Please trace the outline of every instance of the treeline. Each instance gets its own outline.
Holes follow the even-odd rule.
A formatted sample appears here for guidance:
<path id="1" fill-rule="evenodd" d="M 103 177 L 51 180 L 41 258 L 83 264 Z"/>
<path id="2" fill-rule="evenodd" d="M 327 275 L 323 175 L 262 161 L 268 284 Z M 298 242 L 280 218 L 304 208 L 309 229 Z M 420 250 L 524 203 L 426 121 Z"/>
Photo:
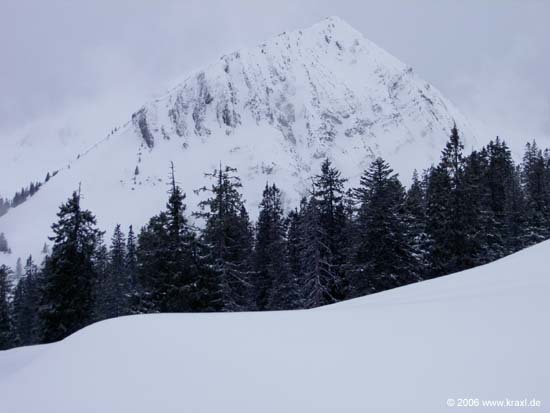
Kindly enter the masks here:
<path id="1" fill-rule="evenodd" d="M 413 177 L 411 186 L 407 190 L 386 162 L 378 157 L 364 173 L 357 188 L 346 190 L 346 181 L 327 158 L 313 179 L 309 193 L 294 210 L 284 213 L 279 187 L 270 182 L 264 189 L 257 222 L 251 222 L 240 192 L 241 183 L 233 168 L 223 167 L 205 175 L 210 184 L 198 190 L 206 194 L 195 217 L 204 224 L 199 229 L 193 226 L 186 211 L 185 195 L 175 181 L 173 169 L 166 208 L 147 223 L 136 236 L 131 226 L 125 234 L 117 225 L 108 247 L 92 213 L 81 208 L 80 194 L 76 192 L 60 208 L 57 221 L 53 226 L 52 248 L 40 268 L 29 257 L 23 270 L 24 276 L 14 289 L 8 285 L 10 269 L 0 266 L 0 348 L 59 340 L 95 321 L 127 314 L 143 313 L 272 310 L 310 308 L 381 291 L 484 264 L 550 237 L 550 152 L 539 149 L 535 143 L 528 144 L 521 165 L 515 165 L 508 146 L 498 138 L 480 150 L 466 156 L 457 131 L 454 127 L 438 164 Z"/>
<path id="2" fill-rule="evenodd" d="M 14 208 L 25 202 L 28 198 L 32 196 L 40 189 L 42 185 L 50 180 L 54 176 L 59 172 L 55 171 L 53 174 L 47 173 L 44 182 L 32 182 L 26 187 L 21 188 L 21 190 L 16 192 L 12 199 L 4 198 L 0 198 L 0 216 L 6 214 L 10 208 Z"/>

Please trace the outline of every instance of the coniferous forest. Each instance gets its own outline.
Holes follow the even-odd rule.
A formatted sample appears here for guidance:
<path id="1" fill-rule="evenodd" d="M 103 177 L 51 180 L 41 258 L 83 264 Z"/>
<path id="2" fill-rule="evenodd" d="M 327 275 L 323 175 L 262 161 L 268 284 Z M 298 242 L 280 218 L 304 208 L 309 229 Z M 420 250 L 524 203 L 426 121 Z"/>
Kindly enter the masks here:
<path id="1" fill-rule="evenodd" d="M 240 192 L 241 182 L 235 169 L 225 166 L 205 174 L 206 185 L 197 191 L 207 194 L 192 217 L 187 209 L 186 196 L 175 181 L 173 165 L 165 209 L 149 220 L 141 229 L 116 227 L 113 234 L 107 234 L 97 227 L 93 212 L 81 208 L 80 191 L 75 192 L 60 208 L 52 228 L 51 249 L 41 264 L 29 257 L 14 270 L 23 274 L 17 286 L 10 285 L 12 269 L 0 266 L 0 349 L 59 340 L 96 321 L 131 314 L 170 312 L 259 311 L 311 308 L 365 295 L 456 272 L 487 263 L 544 240 L 550 238 L 550 152 L 541 150 L 535 142 L 527 144 L 522 162 L 516 166 L 505 142 L 497 138 L 478 151 L 466 154 L 455 126 L 441 156 L 440 162 L 413 176 L 411 186 L 405 188 L 389 164 L 380 158 L 375 159 L 361 177 L 358 187 L 347 190 L 346 180 L 327 158 L 312 179 L 312 187 L 296 209 L 283 211 L 281 190 L 273 183 L 266 183 L 257 221 L 251 222 Z M 194 226 L 194 221 L 203 223 L 200 228 Z"/>

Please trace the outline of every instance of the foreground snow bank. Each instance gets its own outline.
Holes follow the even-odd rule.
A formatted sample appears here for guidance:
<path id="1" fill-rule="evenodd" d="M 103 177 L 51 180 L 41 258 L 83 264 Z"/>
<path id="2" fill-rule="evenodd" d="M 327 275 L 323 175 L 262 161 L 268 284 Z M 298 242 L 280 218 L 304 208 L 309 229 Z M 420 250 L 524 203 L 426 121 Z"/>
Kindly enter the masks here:
<path id="1" fill-rule="evenodd" d="M 550 271 L 546 260 L 550 252 L 550 243 L 546 242 L 491 264 L 461 273 L 336 305 L 310 311 L 220 314 L 172 314 L 129 317 L 98 323 L 56 344 L 0 352 L 0 411 L 13 413 L 202 412 L 366 412 L 397 411 L 401 412 L 488 411 L 492 408 L 448 408 L 447 399 L 476 398 L 490 400 L 536 398 L 542 403 L 542 408 L 524 408 L 530 411 L 543 411 L 550 406 L 550 336 L 548 324 L 550 312 Z"/>

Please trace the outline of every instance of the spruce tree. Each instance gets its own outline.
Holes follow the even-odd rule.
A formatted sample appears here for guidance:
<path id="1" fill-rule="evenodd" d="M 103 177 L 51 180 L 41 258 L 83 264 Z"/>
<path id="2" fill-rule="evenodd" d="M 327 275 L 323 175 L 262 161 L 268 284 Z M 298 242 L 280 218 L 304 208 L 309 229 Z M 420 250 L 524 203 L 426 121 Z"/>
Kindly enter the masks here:
<path id="1" fill-rule="evenodd" d="M 15 343 L 13 328 L 10 309 L 9 297 L 11 290 L 11 286 L 9 281 L 11 270 L 7 267 L 3 265 L 0 265 L 0 350 L 4 350 L 13 347 Z"/>
<path id="2" fill-rule="evenodd" d="M 199 204 L 201 211 L 195 214 L 206 221 L 202 236 L 202 242 L 206 248 L 204 257 L 217 281 L 210 284 L 216 284 L 215 290 L 211 292 L 213 305 L 223 311 L 235 311 L 251 309 L 254 305 L 253 273 L 250 259 L 252 255 L 252 239 L 251 226 L 239 190 L 242 185 L 239 178 L 235 174 L 236 170 L 228 166 L 221 167 L 205 175 L 214 181 L 210 188 L 203 187 L 196 192 L 207 192 L 210 196 Z"/>
<path id="3" fill-rule="evenodd" d="M 444 275 L 470 268 L 475 262 L 475 250 L 472 246 L 473 240 L 469 220 L 472 215 L 467 192 L 467 186 L 464 181 L 465 160 L 463 156 L 463 145 L 460 139 L 456 125 L 451 130 L 451 135 L 443 151 L 440 163 L 430 170 L 427 192 L 427 232 L 430 239 L 430 251 L 429 255 L 430 277 Z"/>
<path id="4" fill-rule="evenodd" d="M 525 196 L 526 216 L 526 241 L 528 245 L 540 242 L 550 237 L 550 173 L 542 151 L 533 140 L 533 143 L 527 143 L 522 165 L 522 184 Z"/>
<path id="5" fill-rule="evenodd" d="M 404 206 L 405 200 L 405 191 L 397 176 L 385 161 L 381 158 L 377 158 L 361 178 L 360 185 L 354 192 L 358 205 L 356 225 L 357 241 L 354 257 L 354 268 L 352 277 L 354 288 L 354 295 L 361 295 L 380 291 L 409 283 L 417 280 L 417 268 L 414 255 L 411 247 L 412 241 L 407 230 L 407 217 Z"/>
<path id="6" fill-rule="evenodd" d="M 118 317 L 127 314 L 129 289 L 127 280 L 126 263 L 126 245 L 124 235 L 121 230 L 120 225 L 116 225 L 111 241 L 110 249 L 107 251 L 106 247 L 99 248 L 100 253 L 97 257 L 96 262 L 96 269 L 99 276 L 99 282 L 97 288 L 96 296 L 98 319 L 104 319 Z"/>
<path id="7" fill-rule="evenodd" d="M 290 308 L 304 308 L 304 280 L 302 264 L 302 248 L 304 247 L 302 230 L 305 207 L 308 203 L 304 197 L 301 201 L 299 210 L 296 208 L 288 213 L 286 228 L 286 245 L 285 249 L 287 254 L 287 258 L 290 284 L 293 286 L 293 293 L 290 299 Z"/>
<path id="8" fill-rule="evenodd" d="M 162 311 L 163 287 L 166 271 L 164 256 L 165 247 L 168 242 L 166 229 L 168 225 L 168 219 L 165 212 L 162 212 L 157 215 L 152 217 L 149 221 L 141 230 L 138 236 L 137 249 L 137 269 L 139 289 L 139 296 L 135 298 L 135 312 L 142 313 L 158 312 Z"/>
<path id="9" fill-rule="evenodd" d="M 96 251 L 92 258 L 93 270 L 95 275 L 93 289 L 93 322 L 100 321 L 112 317 L 109 307 L 111 303 L 111 294 L 107 294 L 107 287 L 109 280 L 109 253 L 108 248 L 104 242 L 102 234 L 97 243 Z"/>
<path id="10" fill-rule="evenodd" d="M 173 312 L 194 311 L 197 299 L 197 286 L 199 275 L 198 265 L 195 253 L 195 236 L 184 214 L 186 207 L 184 203 L 185 195 L 175 181 L 173 164 L 170 179 L 169 199 L 165 211 L 150 220 L 149 224 L 142 231 L 139 236 L 137 254 L 140 285 L 143 290 L 143 303 L 148 311 Z"/>
<path id="11" fill-rule="evenodd" d="M 428 268 L 429 238 L 426 232 L 426 202 L 427 172 L 424 177 L 421 181 L 416 170 L 413 173 L 411 187 L 407 190 L 404 202 L 404 210 L 407 232 L 407 237 L 411 244 L 411 248 L 416 266 L 414 271 L 419 279 L 425 278 Z"/>
<path id="12" fill-rule="evenodd" d="M 127 249 L 125 237 L 121 229 L 120 225 L 117 225 L 114 231 L 109 252 L 109 260 L 108 275 L 111 280 L 111 284 L 113 287 L 113 295 L 112 306 L 113 310 L 112 317 L 117 317 L 127 314 L 130 289 L 126 264 L 126 247 Z"/>
<path id="13" fill-rule="evenodd" d="M 193 311 L 196 299 L 196 285 L 198 281 L 198 267 L 194 253 L 195 235 L 184 215 L 186 208 L 184 203 L 185 195 L 176 183 L 172 164 L 169 198 L 167 205 L 167 240 L 165 262 L 167 278 L 165 297 L 168 311 Z"/>
<path id="14" fill-rule="evenodd" d="M 137 248 L 137 240 L 132 225 L 130 225 L 128 231 L 126 246 L 125 263 L 127 282 L 129 287 L 128 306 L 127 311 L 130 313 L 135 313 L 139 311 L 139 300 L 140 292 L 138 280 Z"/>
<path id="15" fill-rule="evenodd" d="M 39 343 L 39 320 L 37 314 L 40 301 L 40 273 L 31 256 L 29 256 L 24 267 L 24 275 L 17 285 L 14 293 L 13 306 L 13 316 L 16 336 L 18 345 L 30 345 Z"/>
<path id="16" fill-rule="evenodd" d="M 491 251 L 491 259 L 497 259 L 516 250 L 516 246 L 522 237 L 517 226 L 521 221 L 518 212 L 524 213 L 522 209 L 518 210 L 523 203 L 521 189 L 518 185 L 516 170 L 512 157 L 511 152 L 506 143 L 497 137 L 495 141 L 490 141 L 487 147 L 488 162 L 485 183 L 488 193 L 488 205 L 493 221 L 485 230 L 491 234 L 488 247 Z"/>
<path id="17" fill-rule="evenodd" d="M 526 206 L 525 198 L 521 182 L 521 166 L 517 165 L 507 187 L 507 194 L 505 204 L 505 244 L 507 253 L 513 253 L 527 246 L 529 240 L 526 222 Z"/>
<path id="18" fill-rule="evenodd" d="M 344 267 L 346 263 L 348 248 L 348 223 L 345 205 L 345 194 L 344 185 L 346 180 L 341 177 L 340 171 L 333 167 L 329 159 L 325 159 L 321 166 L 321 173 L 313 177 L 313 189 L 312 196 L 317 200 L 314 204 L 319 213 L 319 224 L 321 225 L 320 240 L 325 246 L 321 251 L 326 251 L 321 258 L 326 264 L 325 270 L 330 272 L 332 277 L 331 286 L 331 296 L 338 301 L 344 299 L 347 293 L 347 286 L 344 271 Z"/>
<path id="19" fill-rule="evenodd" d="M 45 279 L 45 285 L 39 312 L 43 329 L 42 334 L 42 341 L 47 342 L 60 340 L 89 324 L 92 320 L 93 300 L 93 288 L 96 282 L 96 275 L 93 260 L 103 233 L 96 228 L 96 219 L 90 211 L 82 209 L 80 192 L 74 192 L 71 198 L 61 206 L 57 215 L 59 220 L 52 225 L 53 235 L 50 239 L 53 243 L 51 255 L 46 259 L 44 271 Z"/>
<path id="20" fill-rule="evenodd" d="M 270 186 L 266 184 L 260 206 L 260 211 L 256 229 L 255 268 L 256 306 L 257 310 L 278 309 L 286 309 L 292 307 L 293 280 L 288 263 L 285 235 L 286 230 L 280 190 L 274 184 Z"/>
<path id="21" fill-rule="evenodd" d="M 488 182 L 488 164 L 487 151 L 483 148 L 480 152 L 474 150 L 465 160 L 462 187 L 464 227 L 466 246 L 463 263 L 466 268 L 480 265 L 499 258 L 504 254 L 502 236 L 495 217 L 495 213 L 491 207 L 491 193 Z"/>
<path id="22" fill-rule="evenodd" d="M 321 222 L 321 214 L 316 198 L 312 196 L 304 207 L 303 215 L 300 221 L 300 262 L 303 291 L 303 302 L 304 308 L 312 308 L 336 302 L 339 299 L 333 293 L 338 290 L 335 287 L 337 274 L 334 267 L 333 260 L 330 249 L 325 241 L 327 239 L 327 235 Z"/>

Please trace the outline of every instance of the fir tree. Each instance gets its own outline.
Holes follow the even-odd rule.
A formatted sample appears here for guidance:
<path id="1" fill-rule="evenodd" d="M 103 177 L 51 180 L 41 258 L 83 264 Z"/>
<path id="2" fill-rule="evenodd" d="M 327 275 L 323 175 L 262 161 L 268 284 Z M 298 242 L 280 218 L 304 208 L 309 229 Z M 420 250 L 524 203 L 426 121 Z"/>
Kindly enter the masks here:
<path id="1" fill-rule="evenodd" d="M 492 215 L 493 222 L 488 223 L 492 226 L 484 228 L 490 235 L 488 248 L 491 252 L 490 260 L 499 258 L 516 250 L 515 246 L 522 237 L 516 226 L 520 217 L 517 215 L 519 204 L 523 205 L 521 189 L 518 185 L 515 167 L 510 150 L 504 141 L 497 137 L 495 141 L 491 141 L 487 146 L 488 161 L 485 184 L 488 192 L 488 208 Z"/>
<path id="2" fill-rule="evenodd" d="M 451 181 L 448 172 L 443 168 L 439 166 L 431 168 L 429 172 L 428 185 L 426 195 L 427 216 L 426 221 L 426 229 L 429 239 L 429 267 L 428 271 L 429 277 L 437 276 L 452 272 L 455 267 L 451 264 L 453 257 L 452 238 L 450 235 L 451 228 L 453 224 L 450 216 L 454 208 L 450 194 L 452 189 Z"/>
<path id="3" fill-rule="evenodd" d="M 126 267 L 126 245 L 124 235 L 121 230 L 120 225 L 116 225 L 111 241 L 111 246 L 108 252 L 102 253 L 98 262 L 101 263 L 98 272 L 101 276 L 98 291 L 98 299 L 100 319 L 117 317 L 127 314 L 128 305 L 129 289 Z"/>
<path id="4" fill-rule="evenodd" d="M 263 194 L 263 198 L 260 204 L 260 212 L 256 228 L 255 263 L 256 306 L 258 310 L 291 308 L 292 304 L 291 296 L 293 291 L 292 279 L 288 263 L 285 235 L 285 220 L 281 200 L 281 192 L 274 184 L 270 186 L 266 184 Z"/>
<path id="5" fill-rule="evenodd" d="M 129 287 L 128 306 L 127 311 L 130 313 L 134 313 L 138 311 L 139 307 L 139 299 L 140 293 L 138 279 L 137 249 L 137 240 L 132 225 L 130 225 L 128 231 L 126 246 L 125 263 L 127 282 Z"/>
<path id="6" fill-rule="evenodd" d="M 167 282 L 166 286 L 165 297 L 168 311 L 192 311 L 196 297 L 196 284 L 198 280 L 198 268 L 193 254 L 195 239 L 195 234 L 191 229 L 184 214 L 186 207 L 184 203 L 185 195 L 175 181 L 174 170 L 172 165 L 169 199 L 167 205 L 167 240 L 165 260 Z"/>
<path id="7" fill-rule="evenodd" d="M 39 320 L 37 315 L 40 302 L 40 273 L 31 256 L 29 256 L 24 267 L 24 275 L 17 285 L 14 293 L 13 306 L 13 314 L 15 330 L 18 345 L 30 345 L 39 343 Z"/>
<path id="8" fill-rule="evenodd" d="M 138 236 L 137 259 L 137 269 L 139 288 L 139 297 L 136 296 L 135 311 L 140 313 L 155 312 L 161 311 L 161 302 L 163 299 L 163 290 L 164 276 L 159 276 L 159 274 L 165 274 L 166 270 L 164 258 L 164 248 L 168 241 L 166 229 L 168 225 L 168 219 L 165 212 L 162 212 L 151 218 L 147 224 L 142 228 Z"/>
<path id="9" fill-rule="evenodd" d="M 430 170 L 427 192 L 427 232 L 430 239 L 430 250 L 429 257 L 430 273 L 431 277 L 448 274 L 466 269 L 473 265 L 473 253 L 470 243 L 472 239 L 469 234 L 468 220 L 471 215 L 464 182 L 464 175 L 465 161 L 462 153 L 463 147 L 456 126 L 452 128 L 450 139 L 442 152 L 441 163 Z"/>
<path id="10" fill-rule="evenodd" d="M 494 212 L 490 204 L 491 195 L 487 179 L 488 164 L 487 153 L 485 149 L 478 151 L 473 151 L 465 160 L 462 185 L 463 211 L 464 220 L 465 246 L 463 264 L 465 268 L 480 265 L 498 258 L 503 255 L 503 241 L 501 235 L 501 230 L 497 225 Z"/>
<path id="11" fill-rule="evenodd" d="M 404 210 L 405 190 L 387 163 L 382 158 L 377 158 L 361 178 L 360 185 L 355 191 L 355 196 L 358 202 L 358 210 L 356 224 L 356 230 L 358 234 L 354 260 L 355 267 L 353 277 L 355 290 L 353 295 L 360 295 L 384 290 L 415 281 L 417 277 L 414 257 L 407 231 L 407 217 Z"/>
<path id="12" fill-rule="evenodd" d="M 304 208 L 302 219 L 300 221 L 300 262 L 303 291 L 303 304 L 305 308 L 312 308 L 336 302 L 338 298 L 334 296 L 335 289 L 336 275 L 330 250 L 325 241 L 327 236 L 321 223 L 320 210 L 317 204 L 315 197 L 311 197 Z"/>
<path id="13" fill-rule="evenodd" d="M 521 168 L 518 164 L 509 182 L 505 204 L 505 244 L 507 253 L 513 253 L 527 246 L 529 241 L 526 222 L 526 204 L 524 194 L 521 183 Z"/>
<path id="14" fill-rule="evenodd" d="M 242 185 L 239 178 L 234 175 L 235 169 L 227 166 L 205 175 L 215 181 L 210 188 L 200 188 L 198 192 L 207 191 L 211 196 L 199 204 L 201 211 L 195 215 L 205 220 L 205 227 L 203 231 L 202 240 L 207 250 L 206 259 L 217 279 L 217 288 L 212 292 L 212 299 L 216 307 L 226 311 L 235 311 L 252 308 L 253 296 L 252 271 L 250 259 L 252 252 L 251 226 L 240 194 L 238 190 Z"/>
<path id="15" fill-rule="evenodd" d="M 71 198 L 61 206 L 57 215 L 59 220 L 51 226 L 54 234 L 50 239 L 53 243 L 52 254 L 46 259 L 44 272 L 45 276 L 45 286 L 39 313 L 43 327 L 42 338 L 45 343 L 62 339 L 88 324 L 92 320 L 93 298 L 93 287 L 96 281 L 96 274 L 94 269 L 93 258 L 97 250 L 102 234 L 96 227 L 96 220 L 90 211 L 82 209 L 80 203 L 80 193 L 74 192 Z"/>
<path id="16" fill-rule="evenodd" d="M 102 233 L 97 242 L 96 250 L 92 257 L 92 262 L 94 274 L 95 274 L 93 286 L 93 321 L 100 321 L 112 317 L 110 308 L 112 296 L 107 288 L 109 281 L 109 251 L 103 240 L 103 235 Z"/>
<path id="17" fill-rule="evenodd" d="M 404 209 L 407 231 L 407 236 L 410 241 L 416 267 L 414 271 L 420 279 L 425 277 L 428 267 L 429 239 L 426 230 L 426 196 L 427 174 L 424 175 L 424 179 L 420 179 L 416 170 L 413 173 L 411 185 L 406 194 L 404 204 Z"/>
<path id="18" fill-rule="evenodd" d="M 550 174 L 542 150 L 538 148 L 536 142 L 527 143 L 522 165 L 522 184 L 525 196 L 526 210 L 526 242 L 530 245 L 544 240 L 550 237 Z"/>
<path id="19" fill-rule="evenodd" d="M 292 308 L 304 308 L 304 273 L 302 267 L 302 249 L 305 245 L 302 239 L 303 235 L 302 233 L 304 213 L 307 202 L 305 198 L 301 200 L 300 209 L 295 209 L 290 212 L 287 218 L 286 248 L 289 276 L 289 280 L 294 289 L 293 295 L 290 299 Z"/>
<path id="20" fill-rule="evenodd" d="M 11 270 L 7 267 L 1 264 L 0 269 L 0 350 L 4 350 L 13 347 L 15 344 L 10 308 L 9 297 L 11 289 L 10 281 L 9 280 Z"/>
<path id="21" fill-rule="evenodd" d="M 144 294 L 143 304 L 150 310 L 165 312 L 181 312 L 194 310 L 198 299 L 197 294 L 197 286 L 199 275 L 198 265 L 195 253 L 195 237 L 184 215 L 186 207 L 184 203 L 185 195 L 175 181 L 174 171 L 172 166 L 168 203 L 165 211 L 150 220 L 148 226 L 143 229 L 139 236 L 137 253 L 140 284 Z"/>
<path id="22" fill-rule="evenodd" d="M 313 196 L 316 201 L 314 205 L 318 208 L 322 239 L 320 240 L 325 246 L 326 254 L 321 257 L 327 266 L 325 270 L 330 272 L 333 279 L 331 283 L 331 295 L 337 300 L 343 300 L 348 292 L 344 272 L 348 242 L 346 235 L 348 230 L 348 225 L 344 199 L 345 192 L 344 187 L 346 180 L 341 177 L 341 173 L 333 166 L 329 160 L 325 159 L 321 166 L 321 173 L 313 177 Z"/>

